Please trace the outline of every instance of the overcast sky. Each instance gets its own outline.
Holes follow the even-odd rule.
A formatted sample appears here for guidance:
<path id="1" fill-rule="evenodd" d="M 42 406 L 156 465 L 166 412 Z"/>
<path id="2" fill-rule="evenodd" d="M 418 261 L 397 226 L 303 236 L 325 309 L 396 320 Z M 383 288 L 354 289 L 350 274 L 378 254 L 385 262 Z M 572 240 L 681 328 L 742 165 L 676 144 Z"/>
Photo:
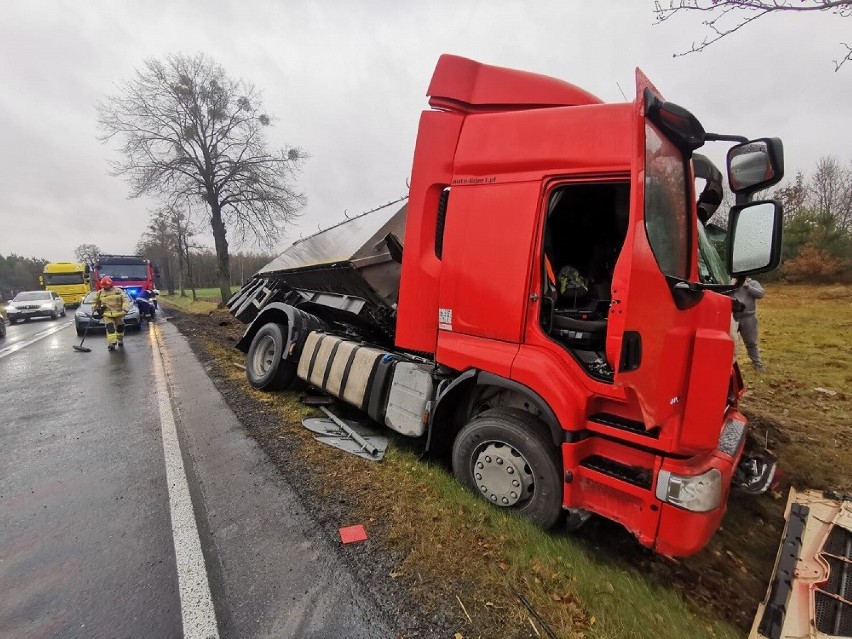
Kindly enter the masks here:
<path id="1" fill-rule="evenodd" d="M 128 188 L 121 179 L 109 176 L 107 162 L 116 151 L 97 142 L 96 104 L 147 59 L 175 52 L 205 52 L 232 74 L 252 82 L 263 91 L 265 109 L 277 119 L 269 133 L 271 146 L 299 145 L 311 155 L 297 181 L 309 202 L 290 240 L 328 225 L 405 194 L 420 111 L 427 107 L 425 92 L 438 56 L 445 51 L 493 64 L 548 74 L 571 82 L 612 103 L 634 98 L 634 68 L 641 67 L 668 99 L 692 110 L 708 131 L 783 138 L 788 175 L 810 170 L 820 157 L 833 153 L 845 163 L 852 159 L 849 110 L 852 103 L 852 65 L 835 74 L 832 60 L 839 56 L 849 23 L 835 17 L 792 14 L 765 17 L 700 54 L 672 58 L 702 36 L 699 15 L 687 15 L 654 27 L 653 0 L 432 1 L 412 3 L 388 0 L 295 2 L 239 0 L 75 1 L 12 0 L 3 3 L 0 37 L 0 254 L 15 253 L 57 261 L 73 259 L 74 247 L 94 242 L 106 253 L 132 253 L 155 201 L 127 199 Z M 721 168 L 724 148 L 705 148 Z"/>

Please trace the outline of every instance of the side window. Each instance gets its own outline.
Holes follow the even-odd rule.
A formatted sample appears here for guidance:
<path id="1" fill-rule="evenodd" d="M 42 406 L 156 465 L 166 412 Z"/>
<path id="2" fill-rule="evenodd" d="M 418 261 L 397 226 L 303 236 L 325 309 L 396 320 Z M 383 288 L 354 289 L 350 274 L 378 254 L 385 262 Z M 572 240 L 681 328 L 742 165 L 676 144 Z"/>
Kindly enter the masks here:
<path id="1" fill-rule="evenodd" d="M 689 217 L 687 181 L 684 161 L 678 149 L 650 123 L 646 123 L 645 132 L 646 138 L 645 142 L 646 150 L 644 210 L 647 237 L 658 264 L 664 274 L 686 280 L 690 273 L 689 265 L 691 229 Z"/>
<path id="2" fill-rule="evenodd" d="M 629 184 L 625 182 L 570 183 L 559 187 L 550 194 L 543 240 L 543 272 L 547 290 L 557 295 L 557 306 L 570 302 L 576 303 L 586 299 L 590 302 L 602 302 L 602 307 L 608 306 L 613 271 L 624 241 L 629 217 Z"/>

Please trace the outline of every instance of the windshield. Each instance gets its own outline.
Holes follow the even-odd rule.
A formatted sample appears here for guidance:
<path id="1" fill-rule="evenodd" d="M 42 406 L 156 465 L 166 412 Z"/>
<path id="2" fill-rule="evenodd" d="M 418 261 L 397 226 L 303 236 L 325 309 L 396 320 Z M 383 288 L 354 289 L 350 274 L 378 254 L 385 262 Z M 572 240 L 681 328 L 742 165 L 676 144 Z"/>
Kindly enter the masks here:
<path id="1" fill-rule="evenodd" d="M 106 264 L 100 266 L 98 270 L 99 277 L 109 276 L 114 280 L 145 280 L 148 276 L 148 266 L 144 264 Z"/>
<path id="2" fill-rule="evenodd" d="M 690 272 L 690 219 L 688 206 L 686 173 L 683 158 L 673 143 L 666 138 L 650 123 L 646 123 L 645 132 L 646 157 L 645 162 L 645 188 L 644 207 L 646 232 L 651 248 L 660 268 L 664 274 L 682 279 L 688 279 Z"/>
<path id="3" fill-rule="evenodd" d="M 35 291 L 33 292 L 23 292 L 16 295 L 12 301 L 15 302 L 48 300 L 52 299 L 50 293 L 41 291 Z"/>
<path id="4" fill-rule="evenodd" d="M 724 262 L 720 256 L 714 245 L 707 236 L 703 226 L 700 224 L 697 225 L 699 250 L 698 257 L 700 282 L 710 284 L 729 284 L 732 279 L 726 269 Z"/>
<path id="5" fill-rule="evenodd" d="M 83 273 L 46 274 L 43 277 L 46 284 L 51 285 L 67 285 L 80 284 L 84 283 L 84 278 Z"/>

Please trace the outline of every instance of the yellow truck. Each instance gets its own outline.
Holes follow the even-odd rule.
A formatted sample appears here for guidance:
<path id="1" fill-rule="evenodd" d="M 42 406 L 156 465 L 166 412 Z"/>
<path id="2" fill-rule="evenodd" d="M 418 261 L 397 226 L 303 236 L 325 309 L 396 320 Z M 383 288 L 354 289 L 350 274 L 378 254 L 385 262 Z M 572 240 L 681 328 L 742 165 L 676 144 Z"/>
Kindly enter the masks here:
<path id="1" fill-rule="evenodd" d="M 90 289 L 89 282 L 89 266 L 83 263 L 59 262 L 46 264 L 43 273 L 39 279 L 45 290 L 56 292 L 62 299 L 66 306 L 76 306 L 80 304 Z"/>

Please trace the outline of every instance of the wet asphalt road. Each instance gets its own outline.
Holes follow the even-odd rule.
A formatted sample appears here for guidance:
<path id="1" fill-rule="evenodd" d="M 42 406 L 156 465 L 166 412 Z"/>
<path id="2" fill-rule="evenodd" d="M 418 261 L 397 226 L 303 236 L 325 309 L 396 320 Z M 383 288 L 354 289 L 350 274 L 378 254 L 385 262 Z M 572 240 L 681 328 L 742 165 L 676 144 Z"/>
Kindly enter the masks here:
<path id="1" fill-rule="evenodd" d="M 245 432 L 212 385 L 183 338 L 166 322 L 127 333 L 125 350 L 108 353 L 103 333 L 87 337 L 92 353 L 75 352 L 71 344 L 78 343 L 70 313 L 68 319 L 11 325 L 6 338 L 0 340 L 0 566 L 0 637 L 153 637 L 216 636 L 253 637 L 384 637 L 396 635 L 335 556 L 337 541 L 320 538 L 311 520 L 268 459 Z M 190 501 L 181 506 L 175 482 L 165 469 L 168 459 L 184 464 Z M 194 520 L 203 557 L 193 565 L 182 516 Z M 212 605 L 207 612 L 187 582 L 208 583 Z M 180 447 L 172 451 L 165 435 L 172 414 Z"/>

